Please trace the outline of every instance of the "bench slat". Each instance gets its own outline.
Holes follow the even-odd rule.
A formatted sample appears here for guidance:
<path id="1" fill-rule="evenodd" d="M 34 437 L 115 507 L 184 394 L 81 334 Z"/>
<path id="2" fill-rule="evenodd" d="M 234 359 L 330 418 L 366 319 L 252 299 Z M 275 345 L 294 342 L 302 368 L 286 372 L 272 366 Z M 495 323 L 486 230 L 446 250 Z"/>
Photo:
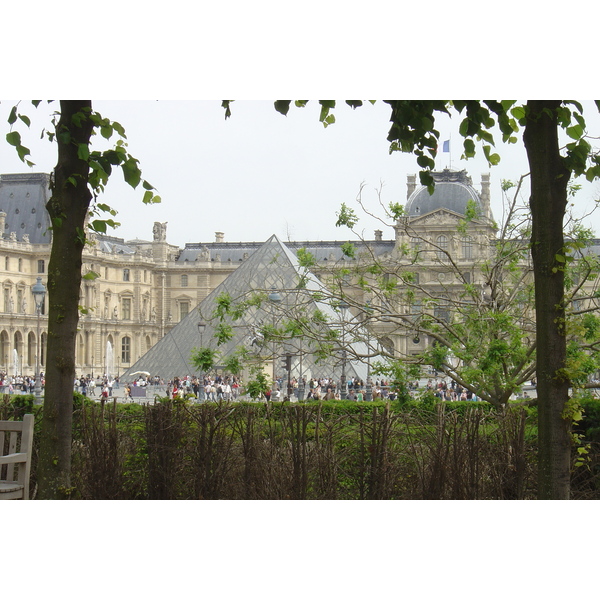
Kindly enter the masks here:
<path id="1" fill-rule="evenodd" d="M 34 418 L 32 414 L 24 415 L 23 422 L 5 421 L 0 421 L 0 500 L 7 499 L 29 499 L 29 480 L 30 476 Z M 17 470 L 18 476 L 15 480 L 15 465 L 19 465 Z M 7 444 L 8 454 L 3 456 Z"/>

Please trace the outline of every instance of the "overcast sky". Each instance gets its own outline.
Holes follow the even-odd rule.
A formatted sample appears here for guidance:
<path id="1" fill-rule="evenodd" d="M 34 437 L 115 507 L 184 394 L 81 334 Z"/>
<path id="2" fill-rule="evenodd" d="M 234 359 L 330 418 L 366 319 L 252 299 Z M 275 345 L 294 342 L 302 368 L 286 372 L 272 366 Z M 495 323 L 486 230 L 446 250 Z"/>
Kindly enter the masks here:
<path id="1" fill-rule="evenodd" d="M 102 200 L 116 208 L 123 225 L 114 233 L 122 238 L 152 238 L 153 221 L 168 221 L 167 240 L 178 245 L 214 240 L 214 231 L 224 231 L 226 241 L 266 240 L 273 233 L 296 240 L 348 239 L 347 232 L 335 228 L 336 212 L 342 202 L 352 205 L 363 181 L 370 206 L 375 206 L 374 189 L 384 182 L 384 203 L 406 199 L 406 175 L 419 171 L 412 156 L 387 153 L 388 110 L 383 103 L 356 110 L 336 109 L 337 124 L 323 129 L 316 105 L 281 116 L 271 106 L 275 98 L 597 97 L 594 59 L 597 53 L 593 16 L 596 2 L 556 7 L 511 0 L 500 5 L 472 1 L 413 3 L 332 1 L 292 3 L 259 2 L 148 3 L 105 0 L 102 4 L 61 1 L 24 8 L 22 3 L 4 3 L 1 41 L 3 96 L 21 98 L 99 98 L 95 108 L 127 128 L 131 153 L 140 159 L 145 177 L 158 188 L 164 203 L 150 208 L 141 204 L 142 191 L 132 192 L 114 179 Z M 440 531 L 457 555 L 500 553 L 541 570 L 562 538 L 546 523 L 571 519 L 571 505 L 495 504 L 493 520 L 486 505 L 446 503 L 432 512 L 426 503 L 412 503 L 408 520 L 396 504 L 326 503 L 294 504 L 294 519 L 289 519 L 289 504 L 249 504 L 213 503 L 208 521 L 197 504 L 179 505 L 176 513 L 164 504 L 164 518 L 157 521 L 157 504 L 118 503 L 96 529 L 88 505 L 52 505 L 34 529 L 39 556 L 62 556 L 71 550 L 74 538 L 85 550 L 72 558 L 71 579 L 86 587 L 87 563 L 108 553 L 143 575 L 135 580 L 136 591 L 152 598 L 196 589 L 185 573 L 195 574 L 199 557 L 214 576 L 204 586 L 227 584 L 229 596 L 258 588 L 266 599 L 284 592 L 294 598 L 307 594 L 302 586 L 289 588 L 289 562 L 314 553 L 314 532 L 325 540 L 324 551 L 332 570 L 343 571 L 354 549 L 367 548 L 361 555 L 364 576 L 327 578 L 327 573 L 314 575 L 317 597 L 397 594 L 399 572 L 403 589 L 423 595 L 423 580 L 428 582 L 427 598 L 445 594 L 456 565 L 447 559 L 447 543 L 430 543 Z M 498 219 L 501 178 L 515 179 L 528 170 L 521 145 L 500 149 L 502 164 L 492 170 L 492 208 Z M 517 585 L 530 595 L 568 593 L 570 580 L 514 579 L 507 570 L 491 597 L 505 597 Z M 31 148 L 36 171 L 50 172 L 56 164 L 55 149 L 38 143 L 39 131 L 50 124 L 41 106 L 25 144 Z M 452 168 L 467 168 L 478 189 L 481 173 L 489 171 L 481 157 L 463 164 L 457 144 L 458 119 L 438 125 L 444 140 L 453 135 Z M 581 568 L 593 569 L 594 518 L 592 504 L 577 506 L 579 516 L 593 532 L 578 543 Z M 182 577 L 146 577 L 149 546 L 160 546 L 177 549 L 161 555 L 162 573 L 184 573 Z M 6 144 L 0 143 L 0 174 L 27 170 Z M 486 585 L 487 571 L 479 569 L 461 587 L 464 596 L 475 598 Z M 219 98 L 271 99 L 261 103 L 241 99 L 234 104 L 232 118 L 225 122 Z M 578 194 L 577 206 L 586 211 L 599 191 L 595 183 Z M 374 578 L 383 556 L 392 556 L 400 571 Z M 237 549 L 239 578 L 230 578 L 230 563 L 220 558 L 231 551 L 232 538 Z M 264 534 L 265 523 L 286 523 L 286 535 L 276 538 Z M 4 139 L 10 102 L 0 103 L 0 142 Z M 267 586 L 255 557 L 268 557 L 272 563 Z M 194 99 L 190 101 L 107 102 L 127 98 Z M 82 546 L 80 522 L 85 522 L 92 543 Z M 600 134 L 596 113 L 587 116 L 594 136 Z M 57 567 L 46 560 L 40 571 L 53 578 Z M 144 515 L 157 525 L 151 529 L 135 528 Z M 364 219 L 361 224 L 369 236 L 378 224 Z M 530 533 L 527 544 L 514 544 L 523 529 Z M 47 593 L 48 577 L 40 576 L 40 593 Z M 437 168 L 448 166 L 449 155 L 442 154 Z M 348 527 L 348 523 L 368 523 L 370 527 Z M 441 575 L 431 579 L 431 563 Z M 591 220 L 600 235 L 599 219 Z"/>
<path id="2" fill-rule="evenodd" d="M 153 221 L 167 222 L 167 241 L 182 246 L 187 242 L 212 242 L 215 230 L 224 232 L 226 241 L 264 241 L 273 233 L 288 241 L 349 239 L 346 228 L 335 228 L 336 213 L 343 202 L 361 211 L 355 201 L 362 183 L 368 208 L 381 214 L 376 191 L 382 185 L 382 203 L 406 201 L 406 175 L 419 172 L 414 156 L 397 153 L 389 154 L 386 138 L 389 127 L 389 106 L 382 102 L 352 110 L 341 101 L 335 111 L 336 123 L 326 128 L 318 121 L 319 106 L 315 100 L 302 109 L 292 107 L 286 118 L 274 110 L 272 101 L 238 100 L 232 104 L 232 117 L 226 120 L 220 101 L 170 101 L 166 100 L 114 101 L 95 101 L 95 108 L 103 115 L 121 123 L 126 129 L 131 153 L 140 160 L 144 177 L 156 187 L 163 203 L 152 206 L 143 205 L 141 185 L 136 192 L 123 183 L 120 172 L 109 182 L 102 201 L 117 209 L 121 225 L 113 234 L 126 239 L 151 239 Z M 497 220 L 502 217 L 500 179 L 516 179 L 528 170 L 522 143 L 510 146 L 498 143 L 501 165 L 489 168 L 481 152 L 475 159 L 461 161 L 461 141 L 458 131 L 459 117 L 437 122 L 442 140 L 451 139 L 451 153 L 439 153 L 436 168 L 467 169 L 478 189 L 482 173 L 491 172 L 492 209 Z M 49 115 L 58 105 L 44 103 L 36 109 L 26 101 L 21 103 L 20 110 L 34 119 L 29 133 L 22 125 L 23 143 L 32 150 L 33 171 L 50 172 L 56 163 L 55 146 L 39 139 L 42 128 L 49 128 Z M 9 145 L 0 143 L 0 173 L 12 173 L 29 171 Z M 576 198 L 577 209 L 588 212 L 598 194 L 598 184 L 586 185 Z M 359 226 L 370 239 L 375 229 L 382 228 L 385 240 L 393 237 L 392 229 L 364 215 Z M 0 106 L 0 127 L 7 131 L 6 119 L 13 102 L 4 100 Z M 600 134 L 597 115 L 590 111 L 589 122 Z M 600 231 L 600 217 L 588 219 L 596 231 Z"/>

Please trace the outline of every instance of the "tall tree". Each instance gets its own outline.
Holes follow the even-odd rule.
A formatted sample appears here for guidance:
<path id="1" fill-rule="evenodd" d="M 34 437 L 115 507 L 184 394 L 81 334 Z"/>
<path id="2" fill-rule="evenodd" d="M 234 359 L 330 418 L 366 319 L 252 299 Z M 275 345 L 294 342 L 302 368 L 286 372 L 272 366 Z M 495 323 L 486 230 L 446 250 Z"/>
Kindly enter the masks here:
<path id="1" fill-rule="evenodd" d="M 44 499 L 65 498 L 70 494 L 71 450 L 73 383 L 75 375 L 75 346 L 83 248 L 85 243 L 84 222 L 89 209 L 92 194 L 88 184 L 90 171 L 89 162 L 80 157 L 79 148 L 89 146 L 94 124 L 89 117 L 91 112 L 91 101 L 62 101 L 60 118 L 56 127 L 58 158 L 51 186 L 51 196 L 46 206 L 52 222 L 53 236 L 48 272 L 48 332 L 45 392 L 38 472 L 39 498 Z"/>
<path id="2" fill-rule="evenodd" d="M 434 169 L 440 134 L 435 128 L 436 114 L 454 111 L 463 115 L 459 130 L 464 139 L 464 157 L 475 155 L 476 142 L 480 142 L 484 153 L 490 164 L 497 164 L 501 157 L 493 151 L 495 126 L 499 127 L 504 142 L 517 143 L 517 134 L 521 128 L 531 173 L 531 196 L 533 264 L 538 319 L 536 323 L 538 350 L 537 356 L 539 411 L 540 461 L 538 489 L 539 499 L 569 499 L 571 459 L 570 432 L 571 416 L 568 411 L 569 389 L 564 312 L 564 278 L 562 274 L 565 254 L 563 223 L 567 201 L 567 186 L 571 177 L 585 174 L 589 182 L 600 176 L 600 157 L 587 140 L 586 125 L 581 104 L 573 101 L 531 101 L 519 106 L 515 101 L 461 101 L 457 100 L 415 101 L 389 100 L 391 126 L 388 136 L 390 150 L 414 153 L 421 168 L 420 179 L 433 190 L 434 183 L 430 171 Z M 333 122 L 334 101 L 320 101 L 321 109 L 320 119 L 326 127 Z M 276 101 L 275 109 L 286 115 L 292 101 Z M 563 132 L 571 139 L 561 149 L 559 145 L 559 132 Z M 227 118 L 230 114 L 230 102 L 224 101 Z M 362 101 L 346 101 L 353 107 L 361 106 Z M 297 106 L 304 106 L 307 101 L 296 101 Z"/>
<path id="3" fill-rule="evenodd" d="M 161 202 L 151 185 L 142 179 L 138 161 L 128 153 L 125 132 L 120 124 L 103 117 L 93 110 L 92 102 L 88 100 L 60 101 L 60 109 L 52 119 L 53 127 L 44 132 L 57 146 L 57 163 L 51 179 L 51 195 L 46 207 L 51 218 L 52 244 L 48 272 L 48 336 L 46 359 L 46 379 L 38 472 L 38 496 L 42 499 L 63 499 L 71 496 L 71 457 L 73 394 L 73 383 L 75 376 L 75 343 L 79 312 L 82 258 L 87 228 L 104 234 L 108 227 L 117 225 L 112 217 L 117 213 L 107 205 L 96 201 L 116 165 L 120 167 L 126 182 L 135 188 L 142 182 L 145 191 L 143 198 L 144 203 Z M 8 143 L 14 146 L 20 158 L 31 167 L 34 163 L 26 157 L 31 153 L 22 145 L 20 134 L 14 127 L 19 122 L 29 126 L 30 120 L 17 106 L 12 109 L 8 120 L 12 130 L 6 136 Z M 107 141 L 116 133 L 118 138 L 114 145 L 105 150 L 92 150 L 92 136 L 97 132 Z M 38 107 L 41 101 L 33 101 L 34 106 Z"/>

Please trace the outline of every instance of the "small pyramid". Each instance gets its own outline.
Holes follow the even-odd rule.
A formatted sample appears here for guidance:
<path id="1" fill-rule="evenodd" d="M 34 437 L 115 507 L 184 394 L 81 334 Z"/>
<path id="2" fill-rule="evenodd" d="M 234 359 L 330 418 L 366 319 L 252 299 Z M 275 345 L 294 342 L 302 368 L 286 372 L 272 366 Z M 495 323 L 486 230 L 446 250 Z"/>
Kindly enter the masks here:
<path id="1" fill-rule="evenodd" d="M 122 381 L 129 381 L 134 373 L 144 371 L 167 380 L 177 376 L 200 375 L 199 371 L 190 361 L 193 348 L 205 347 L 217 349 L 217 341 L 214 336 L 217 323 L 213 316 L 219 297 L 226 292 L 234 301 L 253 291 L 281 290 L 285 302 L 292 302 L 301 281 L 303 289 L 314 291 L 325 289 L 315 276 L 307 275 L 299 264 L 295 254 L 273 235 L 218 286 L 193 310 L 122 375 Z M 258 330 L 264 322 L 276 324 L 277 312 L 269 305 L 249 308 L 239 320 L 227 322 L 233 327 L 233 338 L 218 348 L 223 357 L 227 357 L 243 344 L 252 351 L 260 349 Z M 287 353 L 293 354 L 291 374 L 297 377 L 339 377 L 341 373 L 341 361 L 339 355 L 323 362 L 316 361 L 313 355 L 299 343 L 294 348 L 278 346 L 266 349 L 270 357 L 275 356 L 276 374 L 281 373 L 278 357 L 282 357 Z M 361 362 L 347 359 L 345 367 L 347 377 L 358 377 L 366 382 L 367 366 Z M 333 308 L 326 303 L 313 301 L 313 305 L 333 320 L 339 320 L 339 316 Z M 352 346 L 356 352 L 366 353 L 366 345 L 353 341 Z M 203 335 L 199 335 L 198 324 L 202 320 L 206 325 Z"/>

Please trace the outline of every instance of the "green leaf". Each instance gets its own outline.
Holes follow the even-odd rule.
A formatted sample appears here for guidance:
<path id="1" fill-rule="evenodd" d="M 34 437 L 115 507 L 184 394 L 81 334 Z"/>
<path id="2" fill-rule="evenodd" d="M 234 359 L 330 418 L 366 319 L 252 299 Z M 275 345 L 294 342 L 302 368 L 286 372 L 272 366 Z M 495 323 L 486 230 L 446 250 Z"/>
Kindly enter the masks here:
<path id="1" fill-rule="evenodd" d="M 566 131 L 567 135 L 573 139 L 576 140 L 580 139 L 584 132 L 583 127 L 579 124 L 578 124 L 567 128 Z"/>
<path id="2" fill-rule="evenodd" d="M 327 127 L 327 125 L 331 123 L 327 121 L 329 114 L 330 109 L 335 108 L 335 101 L 331 100 L 320 100 L 319 103 L 321 106 L 321 113 L 320 111 L 319 121 L 323 122 L 324 126 Z"/>
<path id="3" fill-rule="evenodd" d="M 336 227 L 345 226 L 349 227 L 351 229 L 357 224 L 359 220 L 354 210 L 350 208 L 344 203 L 342 203 L 339 214 L 337 212 L 338 219 L 336 223 Z"/>
<path id="4" fill-rule="evenodd" d="M 12 125 L 16 122 L 17 118 L 17 107 L 13 106 L 9 115 L 8 120 L 8 124 Z"/>
<path id="5" fill-rule="evenodd" d="M 12 131 L 7 134 L 6 135 L 6 140 L 10 145 L 15 146 L 15 147 L 20 145 L 21 141 L 21 137 L 19 132 L 17 131 Z"/>
<path id="6" fill-rule="evenodd" d="M 122 138 L 126 138 L 126 135 L 125 130 L 121 124 L 117 122 L 113 122 L 112 125 L 113 129 L 118 133 L 119 137 L 120 135 Z"/>
<path id="7" fill-rule="evenodd" d="M 90 227 L 95 231 L 101 233 L 106 233 L 107 229 L 107 222 L 104 220 L 100 220 L 96 219 L 90 223 Z"/>
<path id="8" fill-rule="evenodd" d="M 110 139 L 111 136 L 112 138 L 113 131 L 113 127 L 109 124 L 105 123 L 101 125 L 100 130 L 101 135 L 106 139 Z"/>
<path id="9" fill-rule="evenodd" d="M 21 145 L 20 145 L 16 147 L 16 149 L 19 157 L 24 163 L 25 161 L 25 156 L 29 155 L 31 151 L 27 148 Z"/>
<path id="10" fill-rule="evenodd" d="M 121 165 L 123 172 L 125 181 L 134 189 L 138 186 L 141 180 L 141 171 L 138 166 L 138 161 L 132 157 L 130 157 Z"/>
<path id="11" fill-rule="evenodd" d="M 279 100 L 274 102 L 274 106 L 276 111 L 285 116 L 286 116 L 289 110 L 291 102 L 291 100 Z"/>
<path id="12" fill-rule="evenodd" d="M 78 158 L 82 160 L 87 161 L 89 158 L 90 153 L 89 150 L 89 145 L 85 143 L 82 143 L 78 144 Z"/>
<path id="13" fill-rule="evenodd" d="M 522 106 L 518 106 L 511 109 L 510 112 L 515 119 L 523 126 L 525 118 L 526 114 L 526 109 Z"/>
<path id="14" fill-rule="evenodd" d="M 351 258 L 355 258 L 356 252 L 356 248 L 352 243 L 348 242 L 347 242 L 343 244 L 342 243 L 341 249 L 344 255 L 345 255 Z"/>
<path id="15" fill-rule="evenodd" d="M 464 148 L 464 153 L 465 157 L 469 158 L 475 156 L 475 144 L 473 140 L 469 138 L 468 138 L 466 139 L 465 139 L 463 144 Z"/>
<path id="16" fill-rule="evenodd" d="M 333 114 L 329 114 L 323 121 L 324 127 L 326 127 L 334 123 L 335 123 L 335 117 Z"/>
<path id="17" fill-rule="evenodd" d="M 25 115 L 20 115 L 19 113 L 19 119 L 28 127 L 30 127 L 31 122 L 29 118 Z"/>

